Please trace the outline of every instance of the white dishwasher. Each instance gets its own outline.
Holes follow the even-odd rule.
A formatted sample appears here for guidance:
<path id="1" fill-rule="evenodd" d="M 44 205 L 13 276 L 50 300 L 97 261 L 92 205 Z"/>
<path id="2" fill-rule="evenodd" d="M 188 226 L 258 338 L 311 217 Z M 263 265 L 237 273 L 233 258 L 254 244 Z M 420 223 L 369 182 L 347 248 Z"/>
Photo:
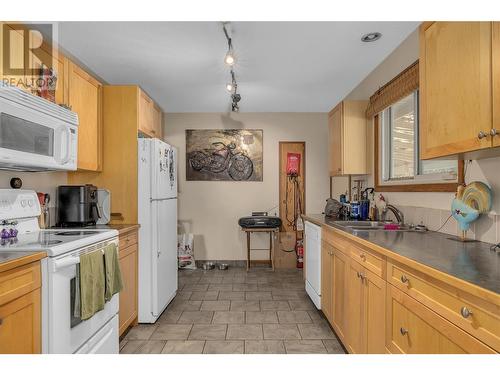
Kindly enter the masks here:
<path id="1" fill-rule="evenodd" d="M 305 256 L 306 276 L 305 287 L 306 291 L 316 307 L 321 310 L 321 227 L 310 222 L 306 221 L 305 224 Z"/>

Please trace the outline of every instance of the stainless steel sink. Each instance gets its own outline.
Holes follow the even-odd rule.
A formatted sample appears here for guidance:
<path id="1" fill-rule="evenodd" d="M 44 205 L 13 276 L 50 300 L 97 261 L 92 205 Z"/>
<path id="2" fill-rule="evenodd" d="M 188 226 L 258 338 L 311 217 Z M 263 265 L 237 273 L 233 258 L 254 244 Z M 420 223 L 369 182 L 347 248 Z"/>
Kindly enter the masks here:
<path id="1" fill-rule="evenodd" d="M 350 230 L 359 232 L 360 231 L 374 231 L 397 232 L 409 232 L 418 231 L 414 227 L 410 227 L 405 225 L 397 229 L 385 229 L 384 227 L 387 223 L 375 221 L 374 222 L 366 221 L 336 221 L 335 224 Z"/>

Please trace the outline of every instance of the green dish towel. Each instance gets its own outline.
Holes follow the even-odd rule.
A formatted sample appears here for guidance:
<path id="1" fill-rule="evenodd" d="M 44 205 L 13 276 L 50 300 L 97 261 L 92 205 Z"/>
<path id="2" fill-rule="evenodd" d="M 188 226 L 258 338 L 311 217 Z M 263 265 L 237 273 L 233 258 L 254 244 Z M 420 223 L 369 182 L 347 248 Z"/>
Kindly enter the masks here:
<path id="1" fill-rule="evenodd" d="M 103 255 L 101 251 L 95 251 L 80 256 L 80 283 L 81 319 L 84 320 L 88 319 L 96 313 L 104 308 L 105 300 L 105 277 Z"/>
<path id="2" fill-rule="evenodd" d="M 109 244 L 104 250 L 105 276 L 106 281 L 105 294 L 105 300 L 106 302 L 110 300 L 114 294 L 119 293 L 123 288 L 123 284 L 118 255 L 118 249 L 116 244 Z"/>

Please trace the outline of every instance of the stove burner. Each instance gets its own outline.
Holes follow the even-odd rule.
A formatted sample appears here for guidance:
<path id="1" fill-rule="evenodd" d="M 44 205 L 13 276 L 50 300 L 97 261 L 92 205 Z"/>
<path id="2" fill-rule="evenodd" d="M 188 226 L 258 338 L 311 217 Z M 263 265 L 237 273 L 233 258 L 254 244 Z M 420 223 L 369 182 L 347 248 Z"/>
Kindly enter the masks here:
<path id="1" fill-rule="evenodd" d="M 64 232 L 56 232 L 55 235 L 62 236 L 74 236 L 89 235 L 96 234 L 96 232 L 90 231 L 66 231 Z"/>

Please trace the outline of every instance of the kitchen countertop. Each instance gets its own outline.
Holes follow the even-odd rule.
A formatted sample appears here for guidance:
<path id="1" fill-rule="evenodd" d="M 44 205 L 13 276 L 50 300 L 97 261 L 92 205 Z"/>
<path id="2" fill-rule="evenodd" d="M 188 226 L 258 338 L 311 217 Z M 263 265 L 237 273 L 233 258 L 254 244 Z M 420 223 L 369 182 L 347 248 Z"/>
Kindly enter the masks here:
<path id="1" fill-rule="evenodd" d="M 305 220 L 321 226 L 325 225 L 340 230 L 360 239 L 369 242 L 389 251 L 445 273 L 498 294 L 500 293 L 500 252 L 490 251 L 491 244 L 477 241 L 465 243 L 451 239 L 450 238 L 458 239 L 458 237 L 442 233 L 429 231 L 425 232 L 368 231 L 354 231 L 336 224 L 334 220 L 319 214 L 302 215 Z"/>
<path id="2" fill-rule="evenodd" d="M 118 231 L 119 235 L 123 235 L 129 232 L 136 230 L 140 228 L 140 224 L 100 224 L 91 227 L 89 228 L 102 229 L 114 229 Z"/>
<path id="3" fill-rule="evenodd" d="M 4 272 L 14 268 L 16 268 L 32 262 L 38 261 L 46 257 L 46 252 L 22 252 L 2 251 L 0 248 L 0 272 Z"/>

